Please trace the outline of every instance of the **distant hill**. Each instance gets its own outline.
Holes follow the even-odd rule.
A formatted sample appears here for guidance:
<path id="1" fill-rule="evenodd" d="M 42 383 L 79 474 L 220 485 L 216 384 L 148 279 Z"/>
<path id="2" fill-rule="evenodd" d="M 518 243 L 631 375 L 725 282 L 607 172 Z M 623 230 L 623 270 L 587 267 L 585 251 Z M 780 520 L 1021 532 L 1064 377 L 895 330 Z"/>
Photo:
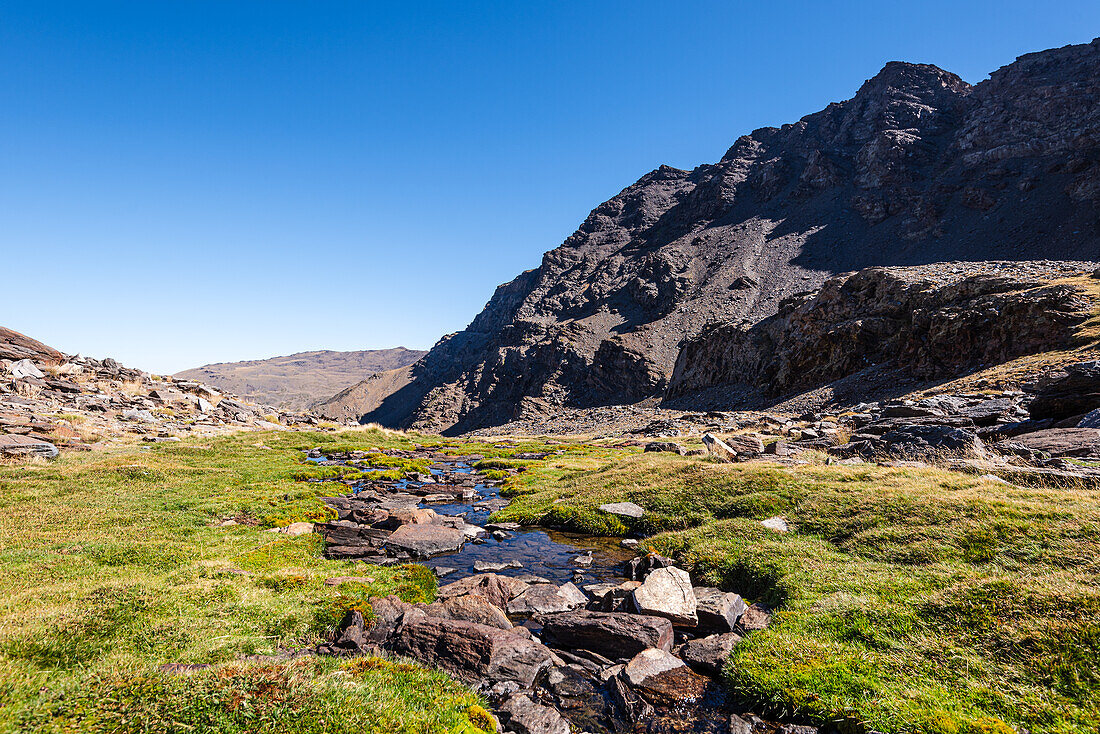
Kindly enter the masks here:
<path id="1" fill-rule="evenodd" d="M 303 410 L 317 402 L 330 398 L 335 394 L 377 372 L 405 367 L 419 360 L 426 352 L 399 347 L 390 349 L 341 352 L 328 350 L 304 352 L 262 360 L 210 364 L 176 373 L 176 377 L 197 380 L 235 394 L 254 402 L 290 410 Z"/>

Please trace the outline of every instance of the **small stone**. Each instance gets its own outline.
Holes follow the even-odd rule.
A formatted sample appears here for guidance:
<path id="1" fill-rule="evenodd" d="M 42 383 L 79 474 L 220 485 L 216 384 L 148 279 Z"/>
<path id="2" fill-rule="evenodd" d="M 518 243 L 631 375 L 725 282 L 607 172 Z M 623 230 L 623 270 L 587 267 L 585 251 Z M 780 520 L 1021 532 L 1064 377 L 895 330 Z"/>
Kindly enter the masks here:
<path id="1" fill-rule="evenodd" d="M 761 525 L 770 530 L 782 533 L 788 532 L 789 528 L 788 524 L 784 518 L 776 516 L 761 521 Z"/>
<path id="2" fill-rule="evenodd" d="M 611 503 L 602 505 L 598 508 L 602 511 L 619 516 L 637 519 L 643 517 L 645 513 L 644 508 L 632 502 L 620 502 L 618 503 Z"/>

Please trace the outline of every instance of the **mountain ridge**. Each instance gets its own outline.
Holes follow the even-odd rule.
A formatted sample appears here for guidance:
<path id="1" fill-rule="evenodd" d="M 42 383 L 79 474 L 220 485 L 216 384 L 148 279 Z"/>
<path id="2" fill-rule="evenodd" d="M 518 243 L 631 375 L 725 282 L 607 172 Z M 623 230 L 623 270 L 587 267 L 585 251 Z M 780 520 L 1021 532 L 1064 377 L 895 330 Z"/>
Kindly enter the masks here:
<path id="1" fill-rule="evenodd" d="M 759 321 L 775 313 L 783 298 L 818 287 L 831 275 L 872 266 L 914 265 L 956 260 L 1100 259 L 1100 154 L 1100 45 L 1100 41 L 1023 55 L 974 86 L 935 65 L 889 62 L 850 98 L 781 127 L 761 128 L 737 139 L 720 161 L 686 171 L 661 165 L 596 208 L 560 246 L 544 254 L 541 265 L 502 285 L 465 330 L 443 337 L 424 358 L 375 390 L 363 387 L 361 420 L 397 427 L 457 433 L 509 421 L 547 407 L 629 403 L 660 395 L 666 388 L 681 345 L 713 321 Z M 344 413 L 356 413 L 354 401 L 342 406 Z"/>

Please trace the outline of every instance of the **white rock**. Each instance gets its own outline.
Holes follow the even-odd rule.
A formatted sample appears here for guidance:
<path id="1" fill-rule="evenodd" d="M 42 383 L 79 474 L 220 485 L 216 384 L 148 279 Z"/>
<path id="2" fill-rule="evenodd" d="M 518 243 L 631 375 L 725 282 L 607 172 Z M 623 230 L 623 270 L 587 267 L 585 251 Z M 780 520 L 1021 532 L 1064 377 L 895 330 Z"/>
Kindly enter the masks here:
<path id="1" fill-rule="evenodd" d="M 761 524 L 767 529 L 782 533 L 788 532 L 789 528 L 787 521 L 784 518 L 776 516 L 761 521 Z"/>
<path id="2" fill-rule="evenodd" d="M 697 602 L 688 572 L 675 567 L 666 567 L 654 570 L 645 579 L 642 585 L 633 592 L 634 604 L 640 613 L 670 619 L 674 624 L 693 627 L 698 623 Z"/>
<path id="3" fill-rule="evenodd" d="M 27 377 L 42 378 L 45 376 L 30 359 L 23 359 L 13 363 L 9 369 L 9 371 L 15 379 L 22 379 Z"/>
<path id="4" fill-rule="evenodd" d="M 600 505 L 599 510 L 615 515 L 633 518 L 640 518 L 644 516 L 645 512 L 644 508 L 632 502 L 619 502 Z"/>

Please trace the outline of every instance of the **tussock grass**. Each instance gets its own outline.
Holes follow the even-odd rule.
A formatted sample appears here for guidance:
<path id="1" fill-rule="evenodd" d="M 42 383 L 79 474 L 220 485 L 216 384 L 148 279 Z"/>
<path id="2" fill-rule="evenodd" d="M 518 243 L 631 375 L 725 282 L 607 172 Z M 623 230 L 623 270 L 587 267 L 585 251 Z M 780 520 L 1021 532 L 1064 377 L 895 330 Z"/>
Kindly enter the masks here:
<path id="1" fill-rule="evenodd" d="M 495 518 L 613 534 L 654 533 L 643 545 L 676 558 L 698 578 L 776 607 L 776 618 L 767 630 L 750 634 L 732 655 L 725 672 L 733 693 L 754 706 L 826 720 L 846 719 L 883 732 L 1008 732 L 1019 726 L 1034 732 L 1095 732 L 1100 726 L 1100 492 L 1081 489 L 1013 487 L 941 468 L 813 464 L 791 468 L 769 463 L 725 464 L 667 454 L 634 454 L 581 463 L 568 458 L 535 466 L 508 481 L 515 501 Z M 633 500 L 649 510 L 637 524 L 598 511 L 600 503 Z M 784 535 L 765 529 L 758 521 L 774 515 L 786 517 L 793 531 Z"/>

